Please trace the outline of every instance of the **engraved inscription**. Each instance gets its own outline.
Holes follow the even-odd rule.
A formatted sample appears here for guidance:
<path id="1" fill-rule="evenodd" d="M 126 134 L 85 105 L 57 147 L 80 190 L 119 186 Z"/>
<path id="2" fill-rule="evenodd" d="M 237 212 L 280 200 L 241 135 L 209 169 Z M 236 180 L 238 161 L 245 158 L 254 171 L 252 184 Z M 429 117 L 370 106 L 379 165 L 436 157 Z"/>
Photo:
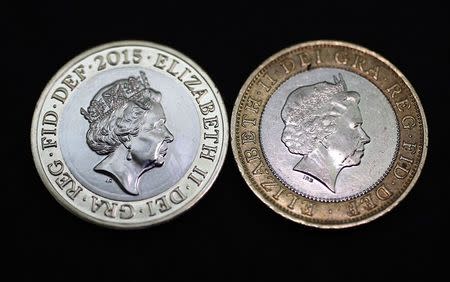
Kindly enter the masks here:
<path id="1" fill-rule="evenodd" d="M 56 129 L 58 120 L 58 116 L 56 112 L 52 111 L 47 111 L 43 116 L 42 122 L 42 126 L 47 126 L 41 130 L 41 142 L 42 150 L 44 150 L 50 148 L 56 148 L 57 146 L 57 142 L 54 137 L 49 137 L 49 135 L 52 136 L 56 136 Z"/>
<path id="2" fill-rule="evenodd" d="M 261 181 L 261 186 L 266 192 L 270 192 L 271 191 L 275 188 L 279 187 L 279 185 L 275 182 L 273 178 L 269 177 L 265 177 L 267 178 L 262 182 Z"/>
<path id="3" fill-rule="evenodd" d="M 376 191 L 376 195 L 379 200 L 386 200 L 390 198 L 393 194 L 385 185 L 381 185 Z"/>
<path id="4" fill-rule="evenodd" d="M 131 63 L 137 64 L 141 61 L 142 57 L 142 49 L 132 49 L 131 52 L 126 49 L 121 52 L 114 50 L 108 52 L 105 56 L 100 54 L 93 58 L 97 65 L 97 71 L 101 71 L 107 69 L 108 66 L 115 66 L 119 64 L 124 64 L 126 65 Z"/>
<path id="5" fill-rule="evenodd" d="M 207 159 L 211 161 L 214 161 L 216 152 L 217 152 L 217 146 L 211 146 L 203 144 L 201 149 L 200 158 L 202 158 Z"/>
<path id="6" fill-rule="evenodd" d="M 371 196 L 371 194 L 367 194 L 359 199 L 351 201 L 347 203 L 347 215 L 351 217 L 357 216 L 360 215 L 362 210 L 367 211 L 369 211 L 373 209 L 378 206 L 374 203 L 374 202 Z"/>
<path id="7" fill-rule="evenodd" d="M 319 49 L 314 52 L 302 52 L 294 56 L 287 57 L 279 62 L 279 66 L 281 67 L 281 71 L 286 75 L 301 69 L 310 69 L 313 64 L 317 65 L 322 64 L 322 59 L 321 54 Z"/>
<path id="8" fill-rule="evenodd" d="M 116 218 L 127 220 L 132 219 L 135 215 L 135 209 L 133 205 L 125 203 L 121 204 L 104 199 L 100 199 L 95 196 L 91 196 L 91 213 L 99 213 L 103 212 L 104 216 L 115 219 Z"/>
<path id="9" fill-rule="evenodd" d="M 147 201 L 146 204 L 148 212 L 148 216 L 154 216 L 158 213 L 164 213 L 170 210 L 175 206 L 182 203 L 187 199 L 187 195 L 179 188 L 181 187 L 177 187 L 170 192 L 160 196 L 153 200 Z"/>
<path id="10" fill-rule="evenodd" d="M 380 66 L 376 65 L 372 65 L 367 62 L 366 59 L 359 55 L 343 51 L 343 52 L 339 51 L 337 53 L 336 51 L 334 58 L 335 62 L 339 65 L 348 65 L 355 69 L 356 69 L 368 75 L 374 79 L 379 80 Z"/>
<path id="11" fill-rule="evenodd" d="M 413 162 L 413 160 L 409 158 L 402 155 L 400 155 L 399 159 L 394 168 L 394 173 L 395 177 L 399 179 L 403 179 L 407 177 L 411 169 L 411 166 Z"/>
<path id="12" fill-rule="evenodd" d="M 313 216 L 314 206 L 315 208 L 316 204 L 310 201 L 305 200 L 301 202 L 301 213 L 304 215 L 311 217 Z"/>
<path id="13" fill-rule="evenodd" d="M 79 186 L 73 178 L 69 173 L 64 171 L 64 166 L 63 162 L 59 160 L 56 160 L 46 166 L 50 174 L 57 177 L 54 181 L 57 186 L 62 190 L 65 190 L 66 196 L 73 201 L 74 201 L 77 196 L 83 191 L 83 188 Z"/>
<path id="14" fill-rule="evenodd" d="M 202 182 L 205 178 L 207 174 L 207 172 L 195 166 L 192 171 L 188 176 L 188 180 L 189 179 L 194 182 L 197 186 L 200 186 Z"/>

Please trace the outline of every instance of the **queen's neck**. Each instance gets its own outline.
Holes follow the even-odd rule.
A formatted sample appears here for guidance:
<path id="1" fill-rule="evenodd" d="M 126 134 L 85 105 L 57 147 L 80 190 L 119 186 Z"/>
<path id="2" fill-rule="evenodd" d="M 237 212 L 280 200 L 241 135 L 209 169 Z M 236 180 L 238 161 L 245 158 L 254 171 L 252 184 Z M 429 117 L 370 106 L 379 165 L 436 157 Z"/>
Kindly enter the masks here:
<path id="1" fill-rule="evenodd" d="M 337 162 L 330 154 L 328 150 L 323 146 L 319 146 L 309 154 L 304 156 L 300 162 L 298 162 L 294 168 L 294 170 L 302 172 L 312 176 L 324 184 L 331 192 L 335 193 L 335 185 L 337 177 L 339 173 L 342 169 L 341 162 Z"/>
<path id="2" fill-rule="evenodd" d="M 138 186 L 138 182 L 139 176 L 144 172 L 144 167 L 136 162 L 132 160 L 127 160 L 128 150 L 125 146 L 119 146 L 114 152 L 110 154 L 103 160 L 95 166 L 94 170 L 108 173 L 115 177 L 121 184 L 124 189 L 129 193 L 135 195 L 139 194 Z"/>

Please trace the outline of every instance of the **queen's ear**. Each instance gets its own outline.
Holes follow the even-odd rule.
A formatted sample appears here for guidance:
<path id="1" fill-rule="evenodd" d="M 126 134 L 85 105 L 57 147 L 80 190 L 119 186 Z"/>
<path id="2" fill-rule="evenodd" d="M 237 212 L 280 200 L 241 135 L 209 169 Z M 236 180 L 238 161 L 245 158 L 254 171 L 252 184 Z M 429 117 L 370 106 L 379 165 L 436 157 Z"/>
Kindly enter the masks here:
<path id="1" fill-rule="evenodd" d="M 131 138 L 130 134 L 128 134 L 126 135 L 120 136 L 120 140 L 123 145 L 128 149 L 132 148 L 131 147 Z"/>

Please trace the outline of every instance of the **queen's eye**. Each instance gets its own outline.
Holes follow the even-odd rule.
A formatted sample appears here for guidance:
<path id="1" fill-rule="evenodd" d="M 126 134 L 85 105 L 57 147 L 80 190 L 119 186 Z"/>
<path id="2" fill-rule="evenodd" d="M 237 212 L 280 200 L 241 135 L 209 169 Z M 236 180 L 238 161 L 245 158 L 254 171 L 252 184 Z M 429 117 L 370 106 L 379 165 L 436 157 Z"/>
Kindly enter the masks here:
<path id="1" fill-rule="evenodd" d="M 154 124 L 153 128 L 158 129 L 159 129 L 164 126 L 165 122 L 165 120 L 163 119 L 161 119 L 156 122 Z"/>

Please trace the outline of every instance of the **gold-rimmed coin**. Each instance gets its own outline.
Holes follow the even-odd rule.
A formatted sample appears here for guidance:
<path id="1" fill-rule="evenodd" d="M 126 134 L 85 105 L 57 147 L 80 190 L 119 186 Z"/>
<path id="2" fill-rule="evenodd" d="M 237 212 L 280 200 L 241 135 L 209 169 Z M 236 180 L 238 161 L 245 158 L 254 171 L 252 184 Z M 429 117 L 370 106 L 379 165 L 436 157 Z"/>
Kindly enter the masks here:
<path id="1" fill-rule="evenodd" d="M 311 226 L 323 228 L 343 228 L 366 223 L 388 212 L 406 196 L 418 179 L 426 157 L 428 138 L 426 119 L 418 96 L 410 83 L 396 67 L 378 54 L 356 45 L 337 41 L 312 41 L 287 48 L 270 57 L 251 74 L 241 89 L 233 110 L 231 125 L 232 149 L 242 175 L 253 192 L 266 204 L 275 211 L 288 219 Z"/>

